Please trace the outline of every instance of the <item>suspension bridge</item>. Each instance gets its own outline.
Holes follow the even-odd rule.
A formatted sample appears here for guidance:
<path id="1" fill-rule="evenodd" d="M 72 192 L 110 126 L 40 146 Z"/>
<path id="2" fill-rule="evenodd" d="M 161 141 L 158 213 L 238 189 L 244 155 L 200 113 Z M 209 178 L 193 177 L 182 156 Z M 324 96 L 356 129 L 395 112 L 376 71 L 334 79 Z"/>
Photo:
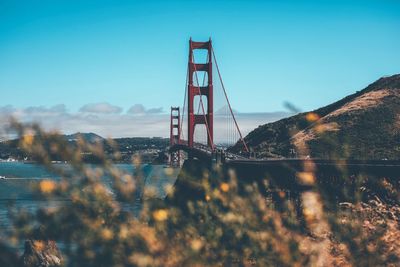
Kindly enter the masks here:
<path id="1" fill-rule="evenodd" d="M 327 184 L 327 191 L 333 190 L 339 192 L 338 188 L 349 187 L 348 180 L 342 177 L 357 177 L 362 176 L 369 177 L 367 181 L 375 186 L 375 182 L 379 183 L 383 179 L 392 180 L 395 184 L 399 182 L 400 161 L 394 160 L 306 159 L 254 159 L 251 155 L 250 150 L 244 139 L 233 109 L 229 100 L 227 91 L 224 84 L 212 43 L 211 37 L 207 42 L 197 42 L 190 39 L 187 71 L 184 98 L 182 108 L 177 106 L 171 107 L 170 124 L 170 136 L 169 161 L 172 166 L 181 166 L 183 162 L 187 162 L 191 169 L 195 170 L 200 165 L 216 163 L 222 165 L 224 170 L 233 169 L 241 180 L 251 180 L 257 177 L 267 177 L 280 188 L 294 192 L 300 191 L 303 186 L 299 180 L 299 174 L 312 173 L 317 178 L 319 184 Z M 240 155 L 227 152 L 226 148 L 234 144 L 241 145 L 242 149 Z M 202 172 L 195 171 L 194 174 Z"/>
<path id="2" fill-rule="evenodd" d="M 211 38 L 205 42 L 196 42 L 189 39 L 189 52 L 187 72 L 185 86 L 185 90 L 182 113 L 180 107 L 171 107 L 170 126 L 170 163 L 173 165 L 179 165 L 182 160 L 182 151 L 186 152 L 189 158 L 197 158 L 203 160 L 217 159 L 223 161 L 228 158 L 231 159 L 246 159 L 241 155 L 236 155 L 226 152 L 225 148 L 238 142 L 242 144 L 244 154 L 249 154 L 249 149 L 244 139 L 230 102 L 228 96 L 221 74 L 213 47 Z M 215 68 L 217 76 L 213 73 Z"/>

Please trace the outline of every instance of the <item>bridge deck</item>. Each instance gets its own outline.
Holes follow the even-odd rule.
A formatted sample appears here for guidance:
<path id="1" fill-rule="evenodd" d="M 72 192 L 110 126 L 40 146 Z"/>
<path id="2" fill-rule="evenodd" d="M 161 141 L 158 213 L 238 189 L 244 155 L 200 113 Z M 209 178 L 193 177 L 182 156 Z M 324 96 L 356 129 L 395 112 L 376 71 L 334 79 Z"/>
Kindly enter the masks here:
<path id="1" fill-rule="evenodd" d="M 279 165 L 297 166 L 302 167 L 305 163 L 309 162 L 318 165 L 344 166 L 383 167 L 393 167 L 400 168 L 400 160 L 368 160 L 346 159 L 331 159 L 309 158 L 293 158 L 289 159 L 285 158 L 281 159 L 256 159 L 246 158 L 242 156 L 225 152 L 225 163 L 235 164 L 256 165 L 272 166 Z M 212 150 L 206 146 L 202 145 L 197 145 L 197 143 L 195 147 L 190 147 L 185 143 L 177 144 L 169 148 L 169 152 L 180 150 L 182 150 L 191 154 L 195 157 L 201 160 L 205 160 L 209 161 L 212 160 L 213 154 Z"/>

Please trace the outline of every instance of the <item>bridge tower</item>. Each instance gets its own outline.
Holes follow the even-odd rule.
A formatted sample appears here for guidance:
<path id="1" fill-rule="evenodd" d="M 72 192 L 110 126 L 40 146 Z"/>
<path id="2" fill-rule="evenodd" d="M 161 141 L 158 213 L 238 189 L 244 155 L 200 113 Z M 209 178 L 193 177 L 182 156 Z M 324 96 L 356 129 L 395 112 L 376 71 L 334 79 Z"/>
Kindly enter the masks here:
<path id="1" fill-rule="evenodd" d="M 194 138 L 195 126 L 198 124 L 203 124 L 206 126 L 207 134 L 207 144 L 209 148 L 214 149 L 213 136 L 213 89 L 212 66 L 212 43 L 210 38 L 208 42 L 194 42 L 190 37 L 189 44 L 188 76 L 187 93 L 188 91 L 188 146 L 193 148 L 194 144 Z M 195 96 L 200 96 L 200 100 L 204 95 L 207 99 L 207 110 L 205 110 L 202 101 L 201 103 L 203 114 L 194 114 L 194 100 Z M 200 49 L 207 50 L 208 56 L 208 62 L 204 63 L 198 63 L 194 62 L 193 50 Z M 203 71 L 207 74 L 208 82 L 206 86 L 200 86 L 197 71 Z M 194 79 L 197 83 L 194 84 Z"/>
<path id="2" fill-rule="evenodd" d="M 180 121 L 180 108 L 178 107 L 171 107 L 170 124 L 170 148 L 174 145 L 180 144 L 180 132 L 181 128 Z M 170 153 L 170 158 L 169 160 L 171 165 L 175 166 L 179 166 L 180 164 L 181 158 L 180 156 L 181 154 L 179 150 Z"/>

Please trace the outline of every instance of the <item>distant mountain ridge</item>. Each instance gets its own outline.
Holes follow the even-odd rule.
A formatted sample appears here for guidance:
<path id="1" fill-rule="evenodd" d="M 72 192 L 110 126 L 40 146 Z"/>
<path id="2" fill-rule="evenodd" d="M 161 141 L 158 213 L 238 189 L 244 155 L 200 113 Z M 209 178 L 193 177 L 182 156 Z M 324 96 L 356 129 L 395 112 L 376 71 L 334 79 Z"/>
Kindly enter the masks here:
<path id="1" fill-rule="evenodd" d="M 73 134 L 67 135 L 63 135 L 66 140 L 71 141 L 76 141 L 79 137 L 84 139 L 87 142 L 91 142 L 101 141 L 105 139 L 99 135 L 96 134 L 91 132 L 87 133 L 82 133 L 78 132 Z"/>
<path id="2" fill-rule="evenodd" d="M 249 146 L 262 157 L 281 157 L 308 156 L 322 158 L 386 159 L 400 159 L 400 74 L 381 78 L 364 89 L 331 104 L 313 111 L 301 113 L 278 121 L 260 126 L 248 134 L 245 139 Z M 237 153 L 241 149 L 240 144 L 236 144 L 231 150 Z"/>
<path id="3" fill-rule="evenodd" d="M 140 155 L 143 162 L 152 162 L 154 159 L 159 157 L 159 154 L 166 150 L 169 144 L 169 138 L 153 137 L 138 137 L 116 138 L 110 140 L 106 139 L 99 135 L 90 132 L 88 133 L 79 133 L 59 135 L 73 147 L 77 145 L 78 138 L 82 138 L 87 143 L 101 143 L 106 155 L 114 155 L 115 152 L 118 152 L 119 156 L 118 162 L 130 163 L 133 155 Z M 31 160 L 31 155 L 27 154 L 20 147 L 21 139 L 14 139 L 12 140 L 5 140 L 4 142 L 0 142 L 0 160 L 6 160 L 10 158 L 18 160 Z M 91 158 L 87 158 L 88 162 L 95 162 Z M 56 158 L 53 160 L 61 160 Z"/>

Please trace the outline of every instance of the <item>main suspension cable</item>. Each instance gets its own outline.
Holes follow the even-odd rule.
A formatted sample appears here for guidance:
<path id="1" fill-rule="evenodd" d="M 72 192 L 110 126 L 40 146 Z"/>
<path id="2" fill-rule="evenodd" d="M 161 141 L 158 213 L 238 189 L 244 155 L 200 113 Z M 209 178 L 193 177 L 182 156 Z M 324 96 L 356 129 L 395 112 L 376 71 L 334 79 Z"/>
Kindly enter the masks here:
<path id="1" fill-rule="evenodd" d="M 188 85 L 189 68 L 188 66 L 187 70 L 187 74 L 186 76 L 185 87 L 184 100 L 182 113 L 180 125 L 180 133 L 179 140 L 181 140 L 181 135 L 182 137 L 182 141 L 184 137 L 183 132 L 183 128 L 184 118 L 186 106 L 186 99 L 188 87 L 187 85 Z"/>

